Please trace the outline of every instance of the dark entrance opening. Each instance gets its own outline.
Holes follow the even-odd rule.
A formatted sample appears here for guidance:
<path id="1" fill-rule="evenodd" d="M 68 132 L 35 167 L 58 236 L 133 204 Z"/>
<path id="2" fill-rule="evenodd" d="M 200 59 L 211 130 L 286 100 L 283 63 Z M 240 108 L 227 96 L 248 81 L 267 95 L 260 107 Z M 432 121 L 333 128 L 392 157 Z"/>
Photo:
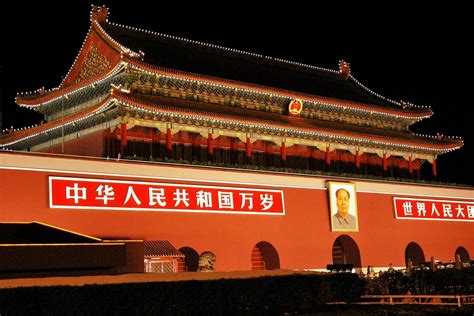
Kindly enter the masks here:
<path id="1" fill-rule="evenodd" d="M 405 252 L 405 262 L 407 267 L 409 258 L 412 262 L 413 267 L 414 266 L 418 266 L 422 263 L 425 262 L 425 258 L 424 253 L 422 249 L 418 244 L 414 242 L 410 242 L 407 246 Z"/>
<path id="2" fill-rule="evenodd" d="M 341 235 L 334 241 L 332 249 L 333 265 L 348 264 L 352 264 L 356 268 L 362 268 L 361 261 L 360 251 L 356 242 L 352 238 L 347 235 Z"/>
<path id="3" fill-rule="evenodd" d="M 463 247 L 461 246 L 456 249 L 455 256 L 455 258 L 457 254 L 459 254 L 461 261 L 461 262 L 465 263 L 469 263 L 470 261 L 470 257 L 468 251 Z"/>
<path id="4" fill-rule="evenodd" d="M 183 247 L 178 250 L 185 255 L 185 271 L 190 272 L 196 272 L 198 269 L 199 255 L 193 248 L 189 247 Z"/>

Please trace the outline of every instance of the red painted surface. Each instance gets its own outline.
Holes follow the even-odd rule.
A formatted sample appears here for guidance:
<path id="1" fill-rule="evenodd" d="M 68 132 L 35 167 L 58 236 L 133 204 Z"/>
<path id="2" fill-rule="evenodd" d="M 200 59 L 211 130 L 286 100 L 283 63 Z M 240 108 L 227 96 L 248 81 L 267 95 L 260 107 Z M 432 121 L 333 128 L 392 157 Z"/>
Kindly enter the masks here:
<path id="1" fill-rule="evenodd" d="M 330 148 L 328 147 L 326 147 L 325 162 L 327 166 L 328 164 L 328 167 L 331 163 L 331 159 Z"/>
<path id="2" fill-rule="evenodd" d="M 107 157 L 111 156 L 112 152 L 111 153 L 112 138 L 112 134 L 110 128 L 107 128 L 105 131 L 106 150 L 106 153 L 105 153 Z"/>
<path id="3" fill-rule="evenodd" d="M 212 157 L 214 153 L 214 149 L 213 138 L 212 133 L 210 133 L 209 132 L 207 141 L 208 143 L 208 152 L 211 157 Z"/>
<path id="4" fill-rule="evenodd" d="M 88 135 L 82 136 L 76 139 L 72 140 L 66 141 L 64 145 L 64 154 L 69 155 L 88 156 L 97 157 L 101 157 L 103 156 L 105 136 L 103 131 L 101 131 Z M 61 153 L 61 144 L 57 144 L 40 150 L 40 152 L 49 153 Z"/>
<path id="5" fill-rule="evenodd" d="M 98 34 L 93 27 L 90 32 L 82 50 L 76 62 L 69 73 L 64 82 L 64 86 L 69 86 L 73 84 L 77 78 L 80 72 L 83 65 L 87 58 L 89 50 L 94 46 L 98 49 L 98 51 L 102 56 L 110 61 L 113 66 L 120 60 L 120 56 L 118 52 L 111 48 Z M 85 83 L 81 83 L 82 85 Z"/>
<path id="6" fill-rule="evenodd" d="M 251 89 L 283 95 L 293 98 L 302 98 L 319 102 L 331 103 L 356 108 L 367 109 L 375 112 L 390 113 L 398 115 L 398 114 L 402 113 L 411 117 L 420 117 L 428 115 L 432 115 L 431 109 L 413 110 L 390 108 L 378 108 L 371 105 L 364 104 L 348 101 L 312 96 L 298 94 L 283 90 L 253 85 L 252 84 L 231 82 L 202 75 L 188 74 L 169 69 L 164 69 L 144 62 L 137 59 L 133 59 L 126 56 L 123 56 L 122 60 L 146 71 L 151 71 L 157 74 L 163 74 L 193 80 L 201 80 L 214 83 L 227 85 L 238 88 Z"/>
<path id="7" fill-rule="evenodd" d="M 229 137 L 229 147 L 232 153 L 233 152 L 236 150 L 236 139 Z"/>
<path id="8" fill-rule="evenodd" d="M 167 128 L 166 139 L 166 146 L 168 151 L 171 151 L 172 149 L 172 137 L 171 128 Z"/>
<path id="9" fill-rule="evenodd" d="M 332 249 L 334 241 L 343 233 L 331 232 L 327 192 L 323 189 L 309 189 L 294 187 L 283 187 L 286 212 L 285 216 L 268 216 L 233 214 L 211 214 L 73 209 L 50 209 L 48 198 L 48 176 L 84 177 L 84 175 L 21 170 L 0 169 L 1 176 L 2 208 L 0 221 L 38 221 L 90 235 L 105 238 L 122 238 L 152 240 L 169 240 L 176 248 L 191 247 L 199 253 L 210 251 L 217 255 L 216 270 L 247 270 L 251 268 L 250 254 L 255 245 L 261 241 L 267 241 L 277 249 L 282 269 L 323 268 L 332 261 Z M 386 266 L 390 263 L 396 266 L 404 266 L 405 247 L 411 242 L 419 244 L 428 258 L 432 256 L 443 261 L 452 260 L 457 247 L 462 246 L 472 255 L 474 251 L 474 241 L 472 237 L 472 223 L 396 220 L 393 207 L 393 194 L 387 193 L 381 194 L 361 192 L 357 193 L 360 232 L 347 234 L 357 243 L 360 250 L 362 265 Z M 115 162 L 120 173 L 126 173 L 128 167 L 135 164 Z M 149 179 L 100 176 L 105 179 L 151 181 Z M 386 193 L 391 191 L 392 185 L 386 183 Z M 159 178 L 158 182 L 172 182 Z M 183 184 L 190 183 L 185 181 L 174 181 Z M 183 172 L 192 172 L 192 167 Z M 203 181 L 202 185 L 210 185 Z M 266 187 L 256 186 L 261 189 Z"/>
<path id="10" fill-rule="evenodd" d="M 356 153 L 355 162 L 356 160 L 356 167 L 359 168 L 360 168 L 360 157 L 359 150 L 357 150 Z"/>
<path id="11" fill-rule="evenodd" d="M 397 218 L 401 218 L 409 220 L 425 220 L 456 221 L 469 221 L 474 222 L 474 201 L 468 202 L 453 201 L 444 199 L 442 200 L 420 199 L 404 198 L 394 198 L 394 204 Z"/>
<path id="12" fill-rule="evenodd" d="M 105 41 L 102 38 L 97 32 L 95 28 L 92 28 L 88 34 L 83 47 L 76 61 L 59 89 L 54 89 L 46 93 L 37 95 L 36 97 L 26 96 L 28 97 L 19 96 L 17 99 L 18 102 L 23 104 L 37 105 L 42 102 L 46 102 L 56 97 L 66 94 L 92 83 L 96 83 L 101 79 L 114 67 L 120 62 L 121 58 L 119 52 L 113 48 Z M 80 72 L 86 62 L 88 54 L 93 45 L 98 49 L 99 54 L 106 58 L 111 64 L 110 68 L 99 74 L 81 81 L 76 82 Z"/>
<path id="13" fill-rule="evenodd" d="M 177 267 L 178 271 L 176 272 L 185 272 L 186 270 L 185 262 L 183 258 L 178 258 L 176 259 L 177 261 Z"/>
<path id="14" fill-rule="evenodd" d="M 326 164 L 330 165 L 332 160 L 337 161 L 355 164 L 359 169 L 361 163 L 383 167 L 385 172 L 390 167 L 409 169 L 410 163 L 402 158 L 392 156 L 388 158 L 381 158 L 375 155 L 365 153 L 360 155 L 357 150 L 355 156 L 349 152 L 337 150 L 331 151 L 321 151 L 316 148 L 300 145 L 293 145 L 288 147 L 283 143 L 279 146 L 263 141 L 256 141 L 252 144 L 249 137 L 245 142 L 225 136 L 220 136 L 214 139 L 211 134 L 206 138 L 194 133 L 181 131 L 173 135 L 171 129 L 167 129 L 166 133 L 160 133 L 157 129 L 140 127 L 134 127 L 128 130 L 126 128 L 126 124 L 122 123 L 119 128 L 115 128 L 110 134 L 106 130 L 72 140 L 65 143 L 65 154 L 81 155 L 101 157 L 102 156 L 116 157 L 118 153 L 112 145 L 112 139 L 118 139 L 121 143 L 121 157 L 125 154 L 127 141 L 166 142 L 167 149 L 171 151 L 173 143 L 192 145 L 194 147 L 207 146 L 211 158 L 215 148 L 223 148 L 233 150 L 246 150 L 246 157 L 250 158 L 253 151 L 264 152 L 271 154 L 278 150 L 282 156 L 283 161 L 289 156 L 311 157 L 318 159 L 324 159 Z M 56 145 L 42 150 L 42 152 L 55 153 L 61 153 L 61 145 Z M 412 172 L 421 168 L 421 162 L 418 158 L 411 161 Z M 436 174 L 436 166 L 434 166 L 434 174 Z"/>
<path id="15" fill-rule="evenodd" d="M 97 178 L 85 177 L 78 178 L 49 176 L 49 204 L 51 208 L 85 209 L 83 208 L 124 211 L 128 210 L 149 211 L 179 211 L 217 213 L 228 213 L 284 215 L 283 191 L 279 190 L 257 190 L 247 186 L 239 188 L 224 186 L 208 186 L 177 184 L 172 184 L 154 181 L 141 182 L 135 181 L 115 181 Z"/>
<path id="16" fill-rule="evenodd" d="M 246 157 L 249 158 L 251 157 L 251 144 L 250 139 L 248 136 L 246 139 Z"/>
<path id="17" fill-rule="evenodd" d="M 125 123 L 121 123 L 120 131 L 121 133 L 121 156 L 123 157 L 125 153 L 127 145 L 127 132 L 126 125 Z"/>
<path id="18" fill-rule="evenodd" d="M 251 255 L 251 269 L 254 270 L 263 270 L 265 269 L 265 265 L 263 255 L 259 247 L 256 245 L 253 249 Z"/>
<path id="19" fill-rule="evenodd" d="M 286 155 L 286 146 L 284 142 L 282 142 L 281 145 L 281 157 L 282 161 L 286 161 L 287 156 Z"/>

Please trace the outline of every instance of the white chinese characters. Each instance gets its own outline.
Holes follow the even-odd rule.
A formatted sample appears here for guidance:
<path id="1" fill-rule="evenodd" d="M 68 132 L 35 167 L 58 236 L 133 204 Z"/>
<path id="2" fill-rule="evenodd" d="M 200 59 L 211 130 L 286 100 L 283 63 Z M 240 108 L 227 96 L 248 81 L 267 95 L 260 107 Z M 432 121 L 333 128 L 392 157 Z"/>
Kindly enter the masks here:
<path id="1" fill-rule="evenodd" d="M 408 201 L 403 203 L 403 207 L 404 215 L 407 216 L 411 216 L 413 215 L 412 208 L 412 203 Z"/>
<path id="2" fill-rule="evenodd" d="M 257 214 L 261 213 L 268 214 L 279 214 L 284 215 L 283 200 L 283 192 L 276 190 L 246 189 L 230 187 L 220 187 L 189 185 L 149 183 L 145 182 L 92 180 L 88 179 L 73 181 L 64 179 L 65 183 L 60 186 L 60 191 L 55 190 L 55 196 L 60 195 L 59 204 L 68 207 L 102 209 L 117 209 L 150 210 L 204 212 L 229 213 L 233 212 L 240 213 Z M 57 204 L 53 197 L 51 201 L 52 205 Z"/>
<path id="3" fill-rule="evenodd" d="M 115 200 L 115 196 L 114 198 L 115 193 L 113 187 L 112 187 L 108 185 L 99 185 L 96 190 L 98 196 L 95 198 L 98 200 L 102 200 L 104 205 L 107 205 L 109 200 Z"/>
<path id="4" fill-rule="evenodd" d="M 73 199 L 75 204 L 79 204 L 79 200 L 85 200 L 86 198 L 86 188 L 82 187 L 80 189 L 77 183 L 76 183 L 72 186 L 74 187 L 66 187 L 66 199 Z"/>
<path id="5" fill-rule="evenodd" d="M 159 206 L 164 207 L 166 206 L 166 197 L 163 188 L 149 188 L 149 206 L 154 206 L 158 204 Z"/>
<path id="6" fill-rule="evenodd" d="M 437 200 L 429 200 L 402 198 L 394 198 L 395 204 L 395 208 L 397 219 L 415 219 L 438 220 L 442 220 L 446 221 L 450 220 L 454 220 L 458 221 L 463 220 L 470 220 L 474 219 L 474 205 L 472 202 Z"/>

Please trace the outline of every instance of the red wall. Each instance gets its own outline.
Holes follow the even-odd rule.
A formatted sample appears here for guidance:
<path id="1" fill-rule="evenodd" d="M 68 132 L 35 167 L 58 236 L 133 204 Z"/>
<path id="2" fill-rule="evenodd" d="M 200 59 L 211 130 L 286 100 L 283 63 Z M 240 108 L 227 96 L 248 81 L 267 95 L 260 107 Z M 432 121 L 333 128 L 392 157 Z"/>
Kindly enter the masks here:
<path id="1" fill-rule="evenodd" d="M 2 206 L 0 221 L 38 221 L 97 237 L 116 239 L 168 240 L 178 249 L 186 246 L 194 248 L 197 252 L 212 251 L 217 257 L 216 270 L 247 270 L 251 268 L 251 254 L 254 247 L 259 241 L 267 241 L 275 247 L 280 257 L 281 269 L 295 269 L 325 268 L 326 264 L 332 263 L 332 247 L 336 238 L 343 233 L 330 232 L 327 190 L 321 189 L 309 189 L 283 186 L 286 214 L 282 216 L 156 212 L 52 209 L 48 208 L 48 176 L 89 177 L 99 179 L 119 179 L 132 180 L 135 178 L 77 174 L 55 172 L 23 170 L 0 169 L 1 181 L 0 187 Z M 427 261 L 432 256 L 443 261 L 453 260 L 456 248 L 463 245 L 473 257 L 474 251 L 473 222 L 412 221 L 395 219 L 392 200 L 394 195 L 389 193 L 370 193 L 358 192 L 359 233 L 347 233 L 359 246 L 363 266 L 371 265 L 385 268 L 390 262 L 395 266 L 404 266 L 405 247 L 412 241 L 421 245 Z M 129 167 L 138 165 L 121 162 L 98 162 L 102 164 L 115 164 L 117 173 L 126 174 Z M 134 179 L 144 181 L 171 182 L 162 179 L 136 178 Z M 393 184 L 377 184 L 383 186 L 385 192 L 393 191 Z M 195 169 L 187 168 L 182 174 L 190 173 Z M 249 172 L 249 177 L 259 177 Z M 157 169 L 166 167 L 155 165 Z M 219 184 L 202 182 L 208 185 Z M 220 171 L 224 174 L 231 171 Z"/>
<path id="2" fill-rule="evenodd" d="M 86 156 L 99 157 L 103 157 L 104 147 L 104 131 L 99 131 L 88 135 L 82 136 L 79 138 L 67 141 L 64 144 L 64 154 L 69 155 Z M 49 153 L 53 153 L 62 154 L 62 145 L 60 144 L 49 147 L 40 150 L 40 152 Z"/>

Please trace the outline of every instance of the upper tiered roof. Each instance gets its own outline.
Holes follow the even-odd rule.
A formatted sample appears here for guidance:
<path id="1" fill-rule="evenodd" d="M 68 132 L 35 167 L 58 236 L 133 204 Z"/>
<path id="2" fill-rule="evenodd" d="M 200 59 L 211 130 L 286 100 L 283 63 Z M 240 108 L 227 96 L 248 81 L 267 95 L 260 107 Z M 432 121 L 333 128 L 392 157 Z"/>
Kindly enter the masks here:
<path id="1" fill-rule="evenodd" d="M 307 117 L 293 118 L 281 113 L 267 112 L 192 101 L 135 94 L 129 90 L 124 94 L 109 81 L 128 71 L 136 71 L 140 75 L 165 78 L 178 82 L 190 82 L 199 86 L 209 86 L 216 89 L 241 91 L 259 96 L 270 96 L 287 100 L 301 98 L 306 104 L 340 115 L 363 117 L 370 120 L 401 121 L 404 127 L 431 115 L 431 108 L 393 101 L 375 93 L 361 84 L 351 75 L 348 63 L 341 61 L 338 70 L 330 70 L 203 43 L 124 26 L 108 22 L 108 8 L 94 6 L 91 15 L 91 28 L 75 61 L 60 87 L 51 90 L 19 95 L 16 103 L 43 111 L 48 108 L 54 112 L 65 99 L 75 104 L 75 96 L 90 88 L 100 92 L 101 97 L 85 106 L 80 106 L 67 113 L 62 112 L 63 122 L 56 115 L 49 123 L 30 129 L 25 129 L 3 138 L 3 147 L 14 145 L 57 130 L 62 125 L 75 125 L 112 109 L 116 105 L 160 115 L 166 120 L 175 115 L 184 115 L 191 121 L 199 119 L 229 123 L 229 129 L 235 129 L 240 124 L 250 131 L 261 125 L 262 132 L 274 134 L 274 130 L 264 130 L 265 126 L 281 131 L 282 135 L 293 134 L 298 138 L 309 138 L 322 141 L 377 148 L 391 148 L 405 152 L 420 152 L 438 155 L 461 147 L 463 143 L 460 138 L 428 137 L 409 133 L 407 129 L 390 130 L 346 124 L 341 120 L 325 121 Z M 111 84 L 115 87 L 110 94 L 106 92 Z"/>
<path id="2" fill-rule="evenodd" d="M 308 94 L 375 105 L 385 107 L 395 107 L 400 108 L 399 104 L 381 98 L 369 92 L 356 83 L 351 77 L 347 78 L 338 71 L 308 66 L 280 60 L 276 58 L 243 52 L 157 33 L 147 32 L 111 23 L 104 22 L 101 26 L 113 39 L 136 52 L 140 51 L 144 52 L 144 62 L 162 67 L 254 84 Z"/>
<path id="3" fill-rule="evenodd" d="M 122 60 L 133 59 L 154 67 L 179 71 L 193 75 L 200 75 L 210 79 L 218 79 L 236 84 L 241 83 L 250 86 L 257 91 L 262 90 L 286 91 L 308 97 L 321 97 L 328 100 L 356 103 L 371 107 L 376 111 L 395 111 L 400 110 L 403 114 L 412 113 L 414 117 L 429 117 L 432 113 L 431 108 L 391 100 L 372 91 L 363 85 L 351 75 L 348 63 L 341 61 L 338 70 L 332 70 L 233 49 L 116 24 L 108 21 L 108 9 L 103 7 L 93 7 L 91 15 L 92 27 L 98 34 L 117 54 L 122 56 Z M 53 99 L 79 89 L 81 84 L 74 81 L 70 70 L 60 87 L 48 91 L 40 90 L 33 93 L 22 94 L 17 97 L 17 104 L 34 107 L 40 104 L 44 104 Z M 108 58 L 111 63 L 103 73 L 109 73 L 117 63 L 118 59 Z M 92 84 L 95 79 L 103 79 L 99 78 L 87 78 L 82 84 Z"/>

